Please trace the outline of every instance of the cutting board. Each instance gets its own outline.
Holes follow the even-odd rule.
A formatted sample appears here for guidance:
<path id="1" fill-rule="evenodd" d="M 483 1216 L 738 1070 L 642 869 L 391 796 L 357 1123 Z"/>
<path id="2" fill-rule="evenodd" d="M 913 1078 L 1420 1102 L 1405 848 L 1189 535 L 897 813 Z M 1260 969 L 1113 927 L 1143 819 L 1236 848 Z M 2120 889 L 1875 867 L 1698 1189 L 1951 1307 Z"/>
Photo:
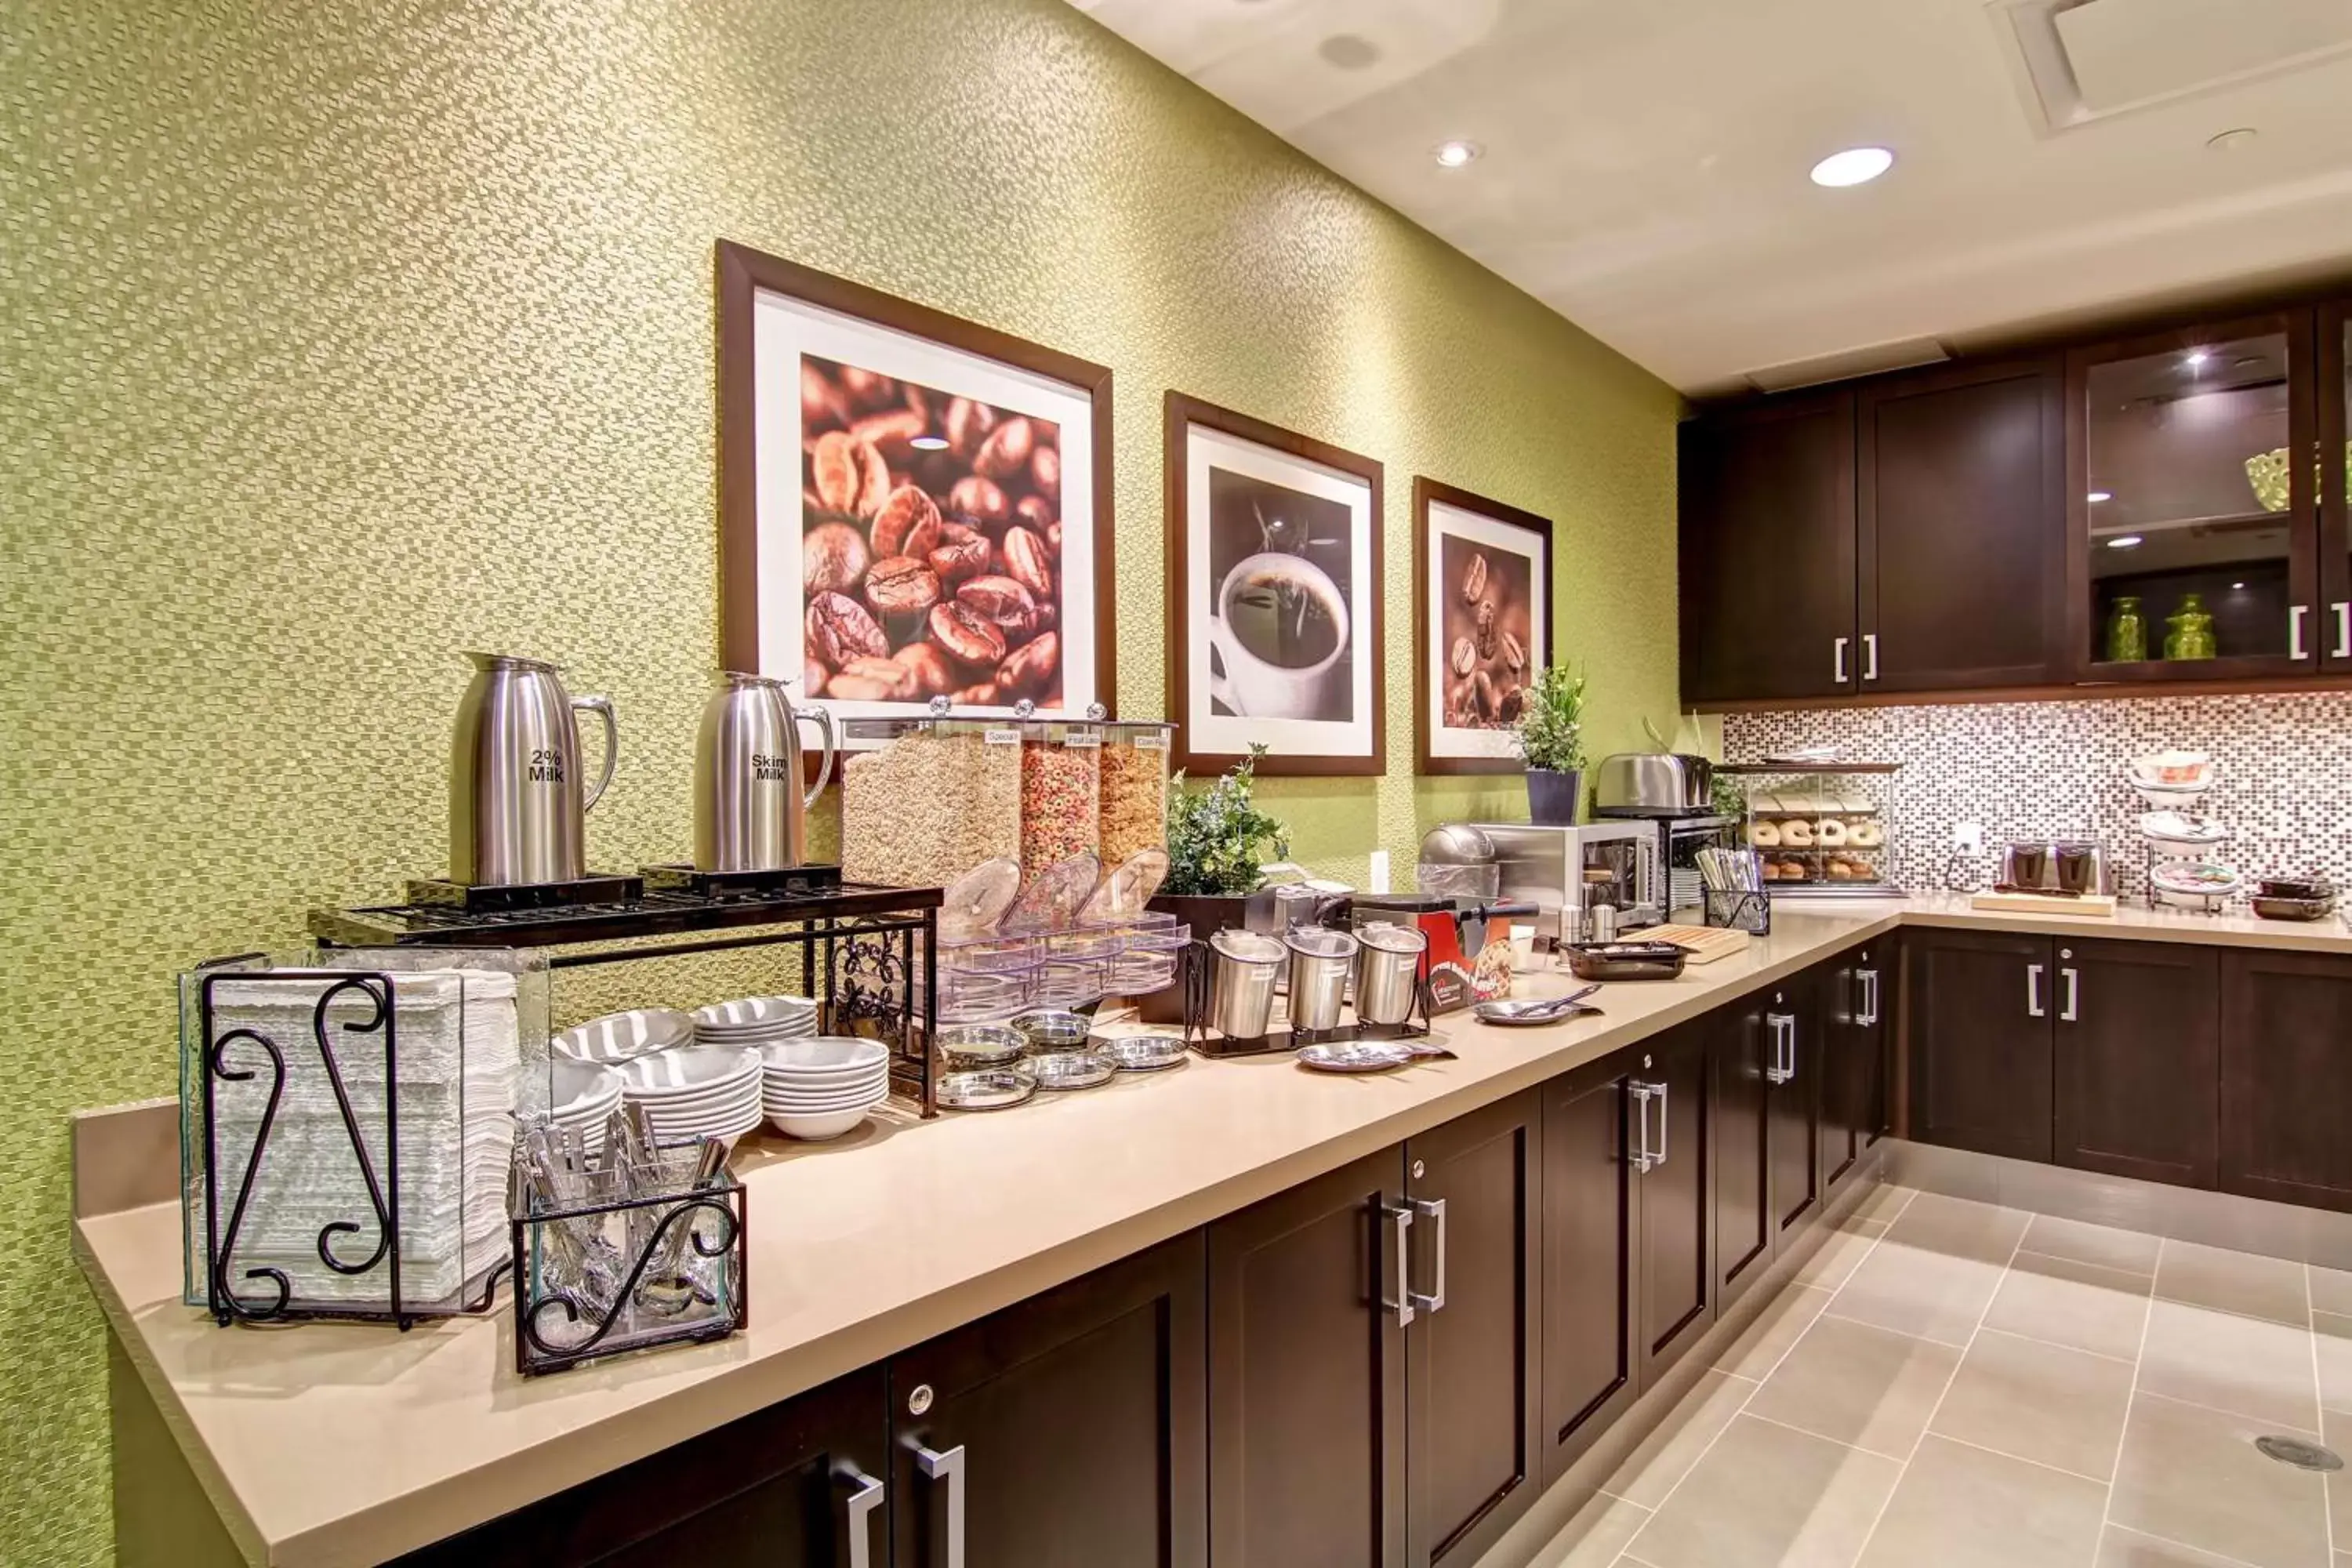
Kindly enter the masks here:
<path id="1" fill-rule="evenodd" d="M 2092 895 L 2071 898 L 2023 892 L 1979 892 L 1971 897 L 1971 909 L 1988 912 L 2068 915 L 2087 918 L 2115 918 L 2119 901 L 2114 895 Z"/>
<path id="2" fill-rule="evenodd" d="M 1738 930 L 1684 925 L 1660 925 L 1643 930 L 1637 933 L 1638 940 L 1669 942 L 1688 950 L 1688 964 L 1704 964 L 1745 950 L 1750 942 L 1749 932 Z"/>

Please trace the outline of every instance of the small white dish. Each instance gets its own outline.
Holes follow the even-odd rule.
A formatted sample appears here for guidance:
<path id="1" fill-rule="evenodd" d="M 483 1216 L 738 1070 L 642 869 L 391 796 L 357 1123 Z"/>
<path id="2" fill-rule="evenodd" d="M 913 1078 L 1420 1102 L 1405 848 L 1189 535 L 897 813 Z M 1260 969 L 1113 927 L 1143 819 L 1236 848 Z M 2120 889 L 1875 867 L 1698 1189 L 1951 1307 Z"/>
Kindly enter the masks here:
<path id="1" fill-rule="evenodd" d="M 621 1073 L 599 1062 L 557 1058 L 550 1061 L 551 1113 L 559 1120 L 582 1118 L 600 1106 L 607 1110 L 619 1103 L 625 1085 Z"/>
<path id="2" fill-rule="evenodd" d="M 654 1051 L 688 1045 L 695 1037 L 695 1026 L 689 1016 L 674 1010 L 646 1008 L 604 1016 L 551 1036 L 549 1047 L 553 1055 L 583 1062 L 618 1063 Z"/>
<path id="3" fill-rule="evenodd" d="M 650 1101 L 706 1091 L 744 1078 L 756 1081 L 761 1066 L 759 1051 L 749 1047 L 702 1047 L 654 1052 L 618 1066 L 625 1081 L 625 1092 L 630 1099 Z"/>
<path id="4" fill-rule="evenodd" d="M 761 1103 L 767 1113 L 813 1113 L 870 1106 L 880 1103 L 888 1097 L 886 1087 L 835 1096 L 780 1097 L 766 1099 Z"/>
<path id="5" fill-rule="evenodd" d="M 823 1142 L 838 1138 L 853 1131 L 866 1120 L 870 1106 L 815 1113 L 772 1113 L 766 1118 L 770 1126 L 788 1137 L 803 1142 Z"/>
<path id="6" fill-rule="evenodd" d="M 868 1068 L 887 1063 L 888 1048 L 877 1040 L 845 1036 L 818 1036 L 806 1038 L 777 1041 L 760 1047 L 762 1064 L 769 1072 L 816 1073 Z"/>
<path id="7" fill-rule="evenodd" d="M 697 1009 L 690 1016 L 690 1025 L 697 1032 L 740 1032 L 814 1021 L 817 1005 L 814 999 L 805 996 L 774 995 L 736 999 Z"/>

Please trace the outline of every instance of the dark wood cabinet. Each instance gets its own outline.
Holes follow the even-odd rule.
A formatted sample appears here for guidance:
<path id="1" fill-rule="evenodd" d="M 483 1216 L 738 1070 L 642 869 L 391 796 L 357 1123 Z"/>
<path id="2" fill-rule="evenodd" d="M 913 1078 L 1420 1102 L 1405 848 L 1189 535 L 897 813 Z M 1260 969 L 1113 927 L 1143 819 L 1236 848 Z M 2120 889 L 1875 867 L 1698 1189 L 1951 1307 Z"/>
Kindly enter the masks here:
<path id="1" fill-rule="evenodd" d="M 2316 422 L 2320 454 L 2321 588 L 2326 610 L 2319 631 L 2325 668 L 2337 674 L 2352 673 L 2352 301 L 2337 301 L 2318 310 L 2315 359 L 2318 392 Z M 2346 454 L 2341 465 L 2330 460 L 2327 454 Z"/>
<path id="2" fill-rule="evenodd" d="M 1766 1119 L 1767 1165 L 1775 1238 L 1787 1237 L 1819 1215 L 1822 1199 L 1822 1119 L 1826 1038 L 1818 1001 L 1819 973 L 1809 971 L 1773 988 L 1763 1016 L 1768 1047 L 1772 1056 L 1766 1075 L 1770 1092 Z"/>
<path id="3" fill-rule="evenodd" d="M 395 1568 L 656 1568 L 686 1562 L 715 1568 L 849 1568 L 855 1534 L 866 1542 L 857 1563 L 888 1562 L 890 1520 L 883 1504 L 889 1448 L 886 1374 L 878 1364 L 771 1407 L 466 1533 L 400 1558 Z"/>
<path id="4" fill-rule="evenodd" d="M 1857 948 L 1827 964 L 1819 973 L 1817 996 L 1822 1049 L 1819 1156 L 1823 1193 L 1833 1195 L 1859 1168 L 1862 1157 L 1886 1128 L 1887 1027 L 1885 1024 L 1894 967 L 1890 961 L 1891 940 Z"/>
<path id="5" fill-rule="evenodd" d="M 2223 1190 L 2249 1196 L 2338 1210 L 2352 1210 L 2352 1138 L 2346 1135 L 2346 1107 L 2352 1104 L 2352 959 L 2322 954 L 2232 949 L 2221 959 L 2221 1138 L 2219 1184 Z"/>
<path id="6" fill-rule="evenodd" d="M 894 1356 L 888 1366 L 894 1455 L 890 1478 L 892 1556 L 898 1568 L 1204 1568 L 1208 1559 L 1207 1404 L 1209 1392 L 1202 1237 L 1194 1232 Z"/>
<path id="7" fill-rule="evenodd" d="M 2220 1073 L 2220 989 L 2218 949 L 2179 943 L 2067 938 L 2057 940 L 2051 1009 L 2055 1024 L 2055 1151 L 2058 1163 L 2076 1168 L 2180 1185 L 2212 1187 L 2217 1176 Z"/>
<path id="8" fill-rule="evenodd" d="M 1475 1562 L 1526 1510 L 1540 1489 L 1543 1446 L 1540 1410 L 1541 1094 L 1533 1089 L 1409 1141 L 1405 1148 L 1407 1201 L 1413 1213 L 1412 1300 L 1416 1313 L 1406 1336 L 1410 1561 L 1415 1568 Z"/>
<path id="9" fill-rule="evenodd" d="M 1843 390 L 1787 397 L 1687 422 L 1681 428 L 1679 447 L 1681 669 L 1685 699 L 1692 702 L 1829 697 L 1854 691 L 1860 668 L 1856 616 L 1855 395 Z"/>
<path id="10" fill-rule="evenodd" d="M 1645 1390 L 1677 1363 L 1715 1319 L 1711 1242 L 1710 1133 L 1708 1123 L 1708 1026 L 1704 1020 L 1677 1026 L 1642 1045 L 1631 1088 L 1640 1177 L 1638 1236 L 1638 1379 Z"/>
<path id="11" fill-rule="evenodd" d="M 1771 1264 L 1779 1229 L 1771 1195 L 1771 1149 L 1767 1133 L 1772 1106 L 1777 1037 L 1765 1021 L 1771 993 L 1753 993 L 1717 1011 L 1708 1020 L 1711 1133 L 1713 1284 L 1718 1314 L 1731 1310 Z"/>
<path id="12" fill-rule="evenodd" d="M 2053 1043 L 2050 1005 L 2053 991 L 2053 942 L 2048 937 L 1922 928 L 1905 933 L 1903 989 L 1910 1100 L 1910 1136 L 1923 1142 L 2049 1163 L 2053 1162 Z"/>
<path id="13" fill-rule="evenodd" d="M 2056 685 L 2072 674 L 2065 654 L 2063 359 L 2050 358 L 1968 365 L 1868 381 L 1858 389 L 1857 483 L 1860 688 L 1864 692 Z"/>
<path id="14" fill-rule="evenodd" d="M 1213 1224 L 1208 1230 L 1210 1353 L 1208 1379 L 1211 1556 L 1222 1568 L 1394 1568 L 1407 1558 L 1405 1309 L 1412 1247 L 1401 1151 L 1391 1147 Z"/>
<path id="15" fill-rule="evenodd" d="M 1565 1075 L 1542 1087 L 1542 1411 L 1546 1485 L 1558 1479 L 1638 1396 L 1636 1256 L 1639 1240 L 1639 1176 L 1634 1167 L 1630 1064 L 1620 1055 Z"/>

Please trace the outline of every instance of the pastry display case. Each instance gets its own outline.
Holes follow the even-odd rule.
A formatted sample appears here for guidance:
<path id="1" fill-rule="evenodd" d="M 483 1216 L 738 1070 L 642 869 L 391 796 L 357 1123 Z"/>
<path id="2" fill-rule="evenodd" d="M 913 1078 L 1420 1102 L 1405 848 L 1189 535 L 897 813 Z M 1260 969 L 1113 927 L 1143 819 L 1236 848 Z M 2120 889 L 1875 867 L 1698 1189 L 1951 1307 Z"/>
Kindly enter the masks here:
<path id="1" fill-rule="evenodd" d="M 1728 764 L 1717 771 L 1736 787 L 1742 800 L 1742 838 L 1760 858 L 1765 889 L 1776 898 L 1880 896 L 1900 890 L 1891 868 L 1897 826 L 1898 763 L 1840 762 Z"/>

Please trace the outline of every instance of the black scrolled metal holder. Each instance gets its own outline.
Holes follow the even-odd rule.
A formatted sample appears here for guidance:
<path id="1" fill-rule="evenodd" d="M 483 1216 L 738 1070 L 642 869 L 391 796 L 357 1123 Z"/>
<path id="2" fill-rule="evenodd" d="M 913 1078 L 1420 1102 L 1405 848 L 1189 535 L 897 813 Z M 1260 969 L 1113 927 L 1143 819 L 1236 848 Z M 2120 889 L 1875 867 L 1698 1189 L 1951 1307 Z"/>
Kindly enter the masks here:
<path id="1" fill-rule="evenodd" d="M 587 1205 L 515 1217 L 511 1227 L 518 1286 L 515 1294 L 515 1367 L 520 1375 L 557 1373 L 599 1357 L 665 1344 L 720 1339 L 739 1331 L 748 1317 L 748 1194 L 740 1182 L 730 1176 L 723 1186 Z M 542 1271 L 530 1266 L 537 1234 L 548 1226 L 599 1219 L 619 1212 L 665 1207 L 669 1208 L 646 1237 L 608 1305 L 599 1310 L 589 1307 L 571 1289 L 538 1293 L 533 1282 Z M 707 1260 L 730 1257 L 726 1311 L 685 1319 L 668 1332 L 631 1332 L 625 1344 L 605 1345 L 648 1284 L 671 1284 L 694 1291 L 703 1305 L 719 1305 L 687 1275 L 647 1280 L 657 1257 L 675 1256 L 681 1244 Z M 589 1320 L 595 1326 L 586 1337 L 561 1344 L 549 1338 L 544 1325 L 558 1313 L 568 1325 Z M 718 1222 L 708 1237 L 693 1224 L 698 1214 L 716 1215 Z M 682 1243 L 672 1236 L 680 1225 L 687 1227 Z"/>

